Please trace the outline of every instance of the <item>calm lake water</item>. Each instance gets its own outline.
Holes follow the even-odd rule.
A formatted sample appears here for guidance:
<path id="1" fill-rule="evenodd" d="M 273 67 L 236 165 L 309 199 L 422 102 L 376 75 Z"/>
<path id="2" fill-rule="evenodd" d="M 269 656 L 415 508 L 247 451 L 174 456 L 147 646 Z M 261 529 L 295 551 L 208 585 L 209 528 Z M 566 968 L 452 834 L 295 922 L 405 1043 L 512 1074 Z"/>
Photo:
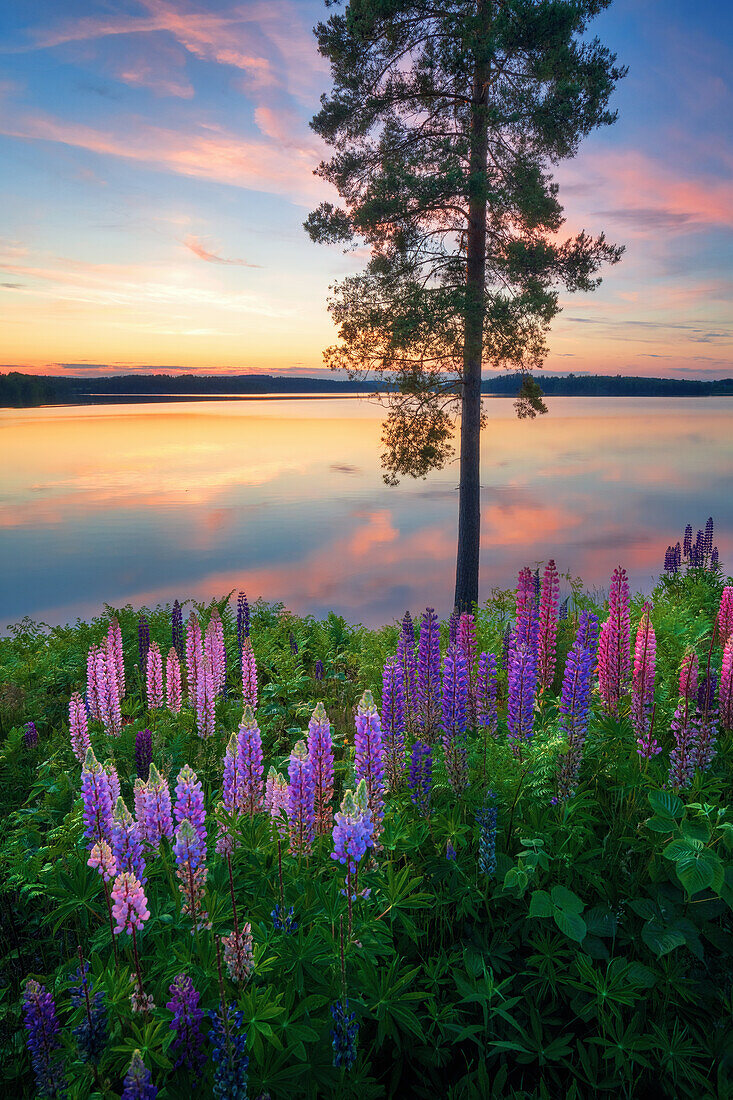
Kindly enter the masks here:
<path id="1" fill-rule="evenodd" d="M 384 486 L 379 465 L 381 408 L 372 401 L 357 398 L 259 399 L 0 410 L 0 627 L 27 615 L 55 624 L 102 612 L 103 603 L 148 605 L 193 597 L 207 600 L 236 588 L 319 616 L 333 609 L 351 620 L 376 625 L 431 604 L 445 616 L 451 608 L 456 533 L 457 464 L 423 481 Z M 687 521 L 697 530 L 713 514 L 722 563 L 733 570 L 733 399 L 549 398 L 549 414 L 534 422 L 516 421 L 511 400 L 488 400 L 482 451 L 482 597 L 494 586 L 513 587 L 519 567 L 555 557 L 560 570 L 582 577 L 588 587 L 606 587 L 613 567 L 623 563 L 637 588 L 649 589 L 661 568 L 667 543 L 678 540 Z"/>

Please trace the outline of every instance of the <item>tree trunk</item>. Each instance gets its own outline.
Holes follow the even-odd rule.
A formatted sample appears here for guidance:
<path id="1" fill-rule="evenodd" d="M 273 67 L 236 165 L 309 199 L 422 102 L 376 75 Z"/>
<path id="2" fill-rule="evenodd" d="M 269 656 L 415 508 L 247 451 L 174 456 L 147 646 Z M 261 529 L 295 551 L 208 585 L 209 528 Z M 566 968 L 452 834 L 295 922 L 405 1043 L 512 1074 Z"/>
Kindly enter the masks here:
<path id="1" fill-rule="evenodd" d="M 487 220 L 486 209 L 486 183 L 488 140 L 487 102 L 491 59 L 485 51 L 491 17 L 491 0 L 477 0 L 477 25 L 479 29 L 473 81 L 470 130 L 469 193 L 462 391 L 458 535 L 455 598 L 455 607 L 460 611 L 470 611 L 478 599 L 480 536 L 480 457 L 481 397 Z"/>

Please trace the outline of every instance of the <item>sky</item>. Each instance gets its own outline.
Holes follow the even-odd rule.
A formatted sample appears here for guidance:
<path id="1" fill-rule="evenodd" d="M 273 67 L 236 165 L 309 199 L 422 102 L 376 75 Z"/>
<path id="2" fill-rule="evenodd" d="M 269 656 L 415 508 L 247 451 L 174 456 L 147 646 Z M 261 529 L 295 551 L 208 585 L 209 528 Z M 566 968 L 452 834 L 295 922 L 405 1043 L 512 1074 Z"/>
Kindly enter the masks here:
<path id="1" fill-rule="evenodd" d="M 326 307 L 329 285 L 364 265 L 364 254 L 313 244 L 301 226 L 310 209 L 333 194 L 312 170 L 327 151 L 307 125 L 329 80 L 328 66 L 316 51 L 311 28 L 326 11 L 318 0 L 26 0 L 0 8 L 0 370 L 80 374 L 168 370 L 232 373 L 259 371 L 312 375 L 322 370 L 322 352 L 335 335 Z M 606 270 L 602 287 L 594 294 L 565 295 L 550 336 L 548 370 L 690 377 L 733 377 L 733 142 L 733 6 L 714 0 L 618 0 L 594 22 L 594 30 L 630 70 L 612 98 L 619 121 L 587 138 L 578 156 L 555 169 L 570 235 L 583 229 L 627 246 L 621 264 Z"/>

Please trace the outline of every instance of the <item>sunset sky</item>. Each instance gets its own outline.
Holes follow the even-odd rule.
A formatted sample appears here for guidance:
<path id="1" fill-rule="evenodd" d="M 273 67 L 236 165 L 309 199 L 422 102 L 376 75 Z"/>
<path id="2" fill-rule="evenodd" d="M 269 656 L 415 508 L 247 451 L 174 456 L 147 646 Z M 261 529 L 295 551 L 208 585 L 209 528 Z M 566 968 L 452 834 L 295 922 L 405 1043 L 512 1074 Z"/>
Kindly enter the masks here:
<path id="1" fill-rule="evenodd" d="M 213 372 L 284 371 L 314 374 L 333 332 L 325 306 L 329 283 L 362 266 L 364 257 L 313 244 L 301 228 L 306 213 L 329 192 L 311 173 L 324 151 L 307 125 L 328 82 L 328 66 L 316 53 L 311 28 L 326 9 L 318 0 L 26 0 L 0 9 L 0 368 L 71 374 L 167 368 Z M 628 246 L 622 263 L 608 271 L 599 293 L 569 297 L 553 327 L 547 366 L 551 370 L 712 377 L 733 376 L 732 239 L 733 5 L 714 0 L 618 0 L 593 28 L 631 70 L 614 97 L 620 120 L 587 140 L 580 155 L 557 170 L 569 232 L 606 230 L 609 239 Z"/>

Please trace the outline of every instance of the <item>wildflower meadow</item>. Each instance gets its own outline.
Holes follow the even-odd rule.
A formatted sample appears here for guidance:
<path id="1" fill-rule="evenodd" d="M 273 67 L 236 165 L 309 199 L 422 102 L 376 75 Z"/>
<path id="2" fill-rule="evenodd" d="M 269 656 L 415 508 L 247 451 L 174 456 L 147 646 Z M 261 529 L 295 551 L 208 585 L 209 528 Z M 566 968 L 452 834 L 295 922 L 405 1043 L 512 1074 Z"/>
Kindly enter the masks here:
<path id="1" fill-rule="evenodd" d="M 550 562 L 519 568 L 516 589 L 493 592 L 486 605 L 442 623 L 432 607 L 379 630 L 291 615 L 284 608 L 239 597 L 139 611 L 109 608 L 95 621 L 52 629 L 24 620 L 0 639 L 0 1056 L 7 1097 L 133 1098 L 446 1097 L 721 1097 L 729 1095 L 733 1065 L 733 581 L 719 561 L 712 521 L 669 548 L 654 590 L 635 595 L 620 564 L 604 592 L 590 593 Z"/>

